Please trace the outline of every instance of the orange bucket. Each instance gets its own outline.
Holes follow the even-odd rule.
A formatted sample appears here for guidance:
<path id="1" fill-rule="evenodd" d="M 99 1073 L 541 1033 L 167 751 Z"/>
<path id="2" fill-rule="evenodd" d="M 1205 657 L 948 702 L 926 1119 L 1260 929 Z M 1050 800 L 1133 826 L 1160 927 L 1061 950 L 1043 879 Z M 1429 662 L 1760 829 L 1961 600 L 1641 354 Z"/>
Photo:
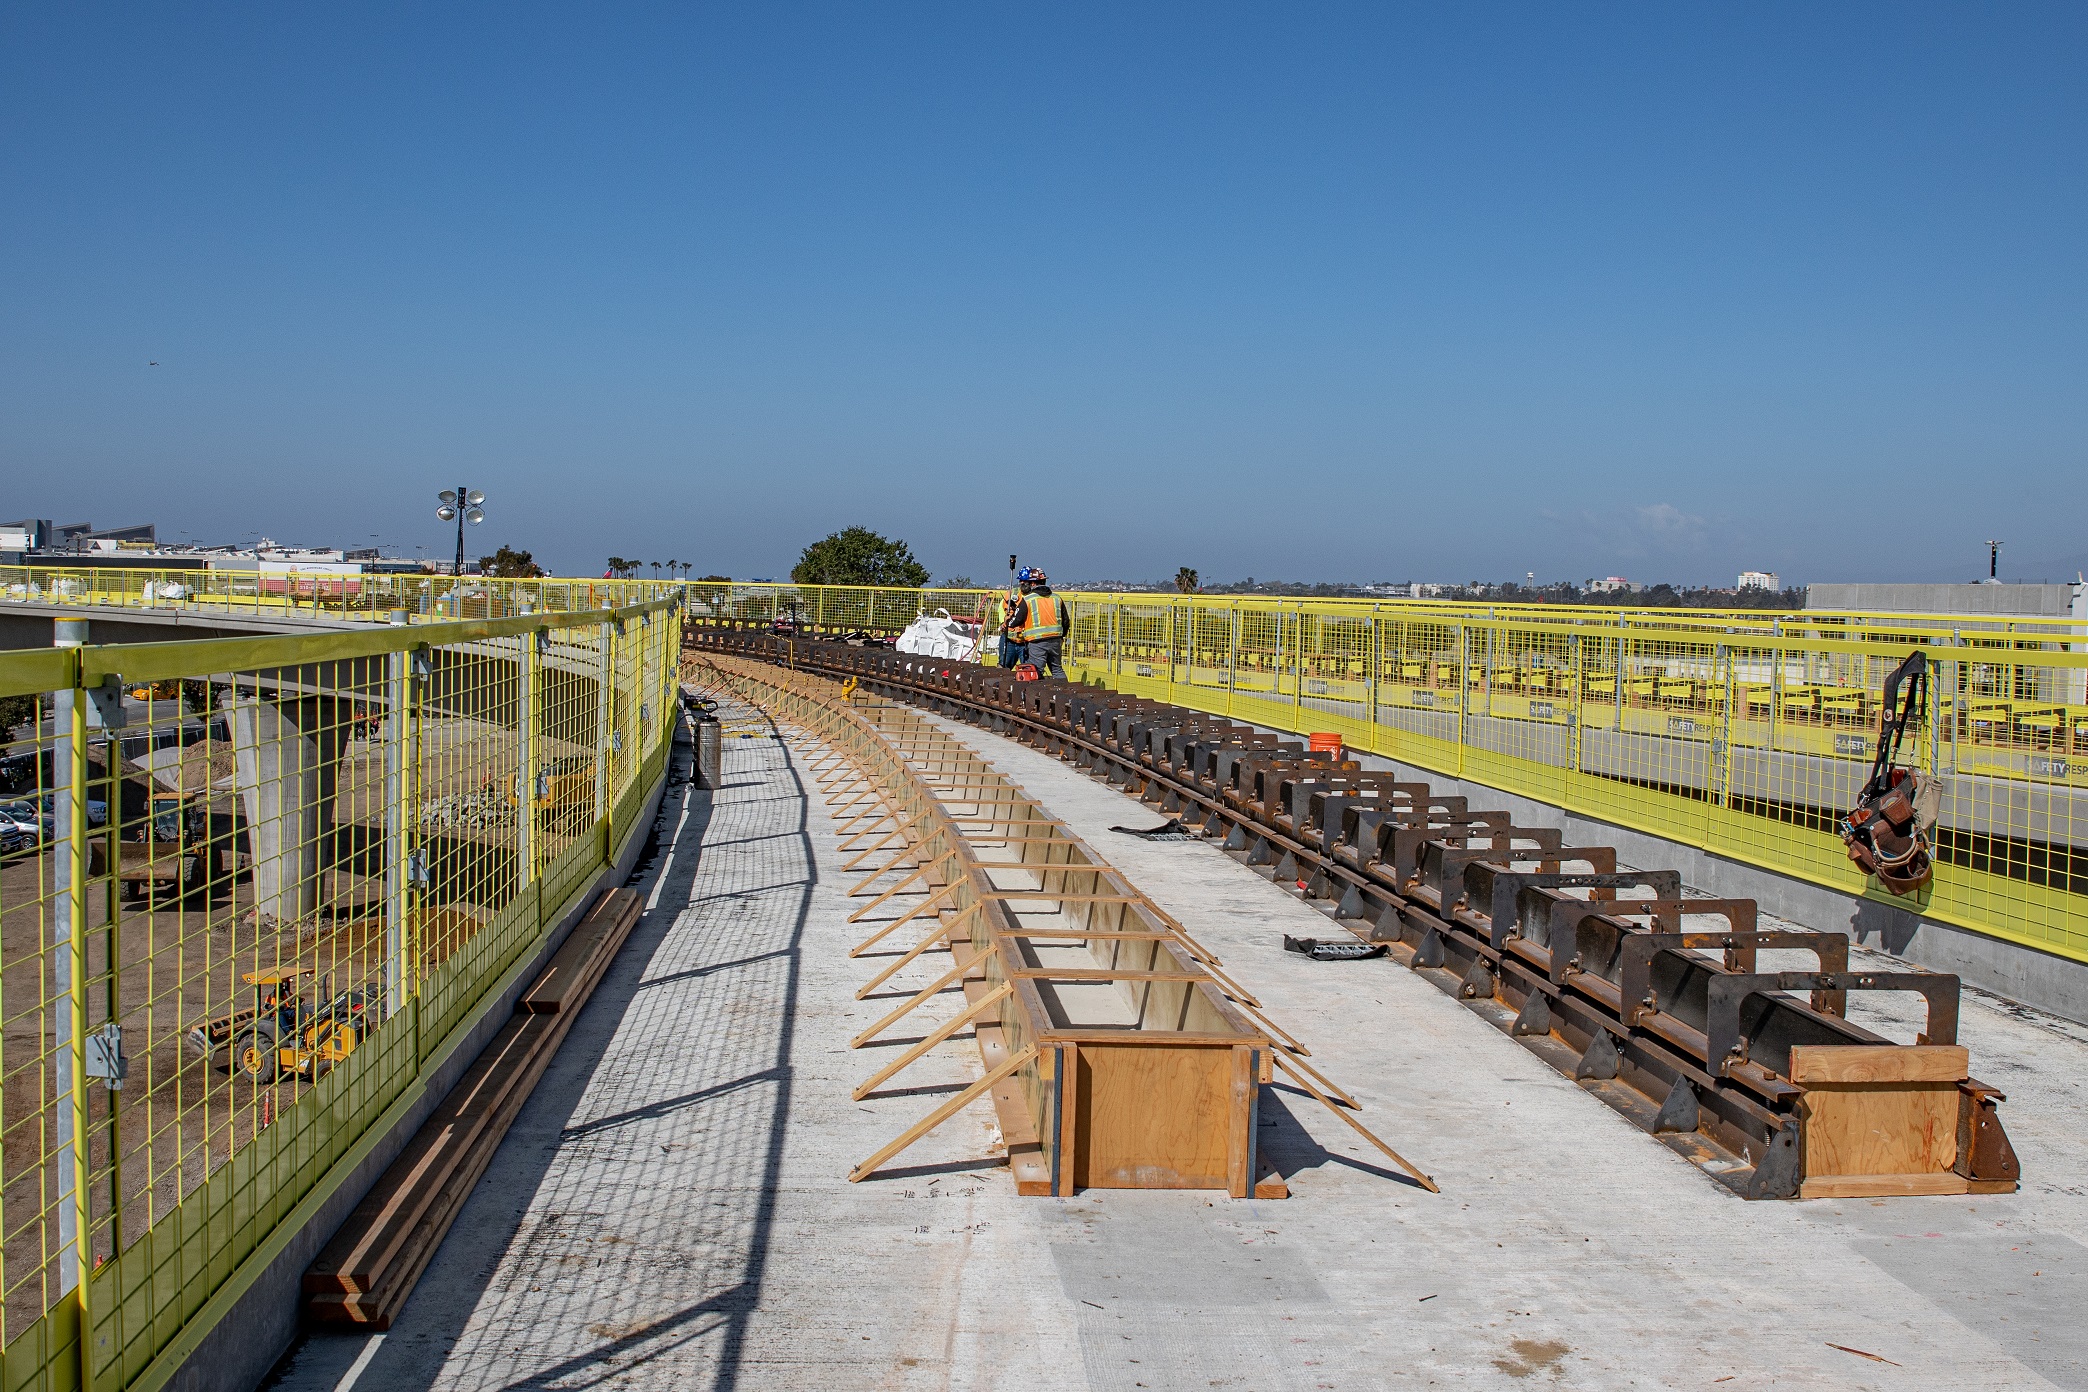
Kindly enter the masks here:
<path id="1" fill-rule="evenodd" d="M 1322 752 L 1339 754 L 1343 749 L 1343 737 L 1337 733 L 1309 733 L 1309 750 L 1316 753 Z"/>

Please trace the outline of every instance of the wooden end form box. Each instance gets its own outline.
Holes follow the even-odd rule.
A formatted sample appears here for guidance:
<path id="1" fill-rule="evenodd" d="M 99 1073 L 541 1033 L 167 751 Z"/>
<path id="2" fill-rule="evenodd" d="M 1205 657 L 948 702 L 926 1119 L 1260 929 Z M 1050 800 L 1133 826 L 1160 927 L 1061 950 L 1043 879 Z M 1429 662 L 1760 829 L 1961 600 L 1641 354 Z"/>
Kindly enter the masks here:
<path id="1" fill-rule="evenodd" d="M 1806 1089 L 1801 1103 L 1803 1166 L 1801 1198 L 1879 1197 L 2011 1191 L 2014 1181 L 1973 1181 L 1963 1152 L 1981 1100 L 1977 1085 L 1970 1082 L 1968 1049 L 1958 1045 L 1793 1046 L 1790 1079 Z"/>

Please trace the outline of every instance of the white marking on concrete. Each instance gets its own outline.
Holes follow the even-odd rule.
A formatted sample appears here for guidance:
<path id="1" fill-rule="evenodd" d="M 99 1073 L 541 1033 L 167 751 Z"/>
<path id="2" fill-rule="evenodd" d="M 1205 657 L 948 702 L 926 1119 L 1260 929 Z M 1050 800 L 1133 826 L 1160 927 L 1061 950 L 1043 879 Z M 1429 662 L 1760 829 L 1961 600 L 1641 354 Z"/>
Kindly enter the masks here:
<path id="1" fill-rule="evenodd" d="M 335 1388 L 335 1392 L 352 1392 L 386 1338 L 384 1334 L 380 1333 L 369 1336 L 363 1348 Z"/>

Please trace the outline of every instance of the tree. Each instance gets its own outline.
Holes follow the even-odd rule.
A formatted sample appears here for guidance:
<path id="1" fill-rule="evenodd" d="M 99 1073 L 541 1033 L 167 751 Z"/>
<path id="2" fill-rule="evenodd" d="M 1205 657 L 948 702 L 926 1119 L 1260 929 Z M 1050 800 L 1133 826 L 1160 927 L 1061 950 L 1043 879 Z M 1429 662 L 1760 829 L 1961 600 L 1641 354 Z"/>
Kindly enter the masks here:
<path id="1" fill-rule="evenodd" d="M 649 563 L 654 571 L 657 578 L 661 570 L 662 563 L 656 560 Z"/>
<path id="2" fill-rule="evenodd" d="M 731 577 L 714 574 L 699 578 L 699 583 L 717 583 L 728 584 L 732 583 Z"/>
<path id="3" fill-rule="evenodd" d="M 10 737 L 15 727 L 39 719 L 39 698 L 34 694 L 0 697 L 0 742 Z"/>
<path id="4" fill-rule="evenodd" d="M 494 555 L 479 558 L 480 575 L 499 578 L 532 578 L 544 575 L 545 571 L 533 561 L 532 551 L 516 550 L 503 544 Z"/>
<path id="5" fill-rule="evenodd" d="M 640 562 L 619 556 L 613 555 L 607 558 L 606 567 L 612 575 L 623 578 L 630 578 Z"/>
<path id="6" fill-rule="evenodd" d="M 958 575 L 947 578 L 942 584 L 943 588 L 960 589 L 970 589 L 979 588 L 969 576 Z"/>
<path id="7" fill-rule="evenodd" d="M 1173 582 L 1178 592 L 1186 594 L 1195 592 L 1199 584 L 1199 574 L 1197 570 L 1189 567 L 1179 567 Z"/>
<path id="8" fill-rule="evenodd" d="M 917 561 L 905 541 L 888 539 L 864 527 L 854 526 L 834 533 L 806 547 L 790 576 L 795 584 L 865 585 L 916 588 L 927 585 L 931 572 Z"/>

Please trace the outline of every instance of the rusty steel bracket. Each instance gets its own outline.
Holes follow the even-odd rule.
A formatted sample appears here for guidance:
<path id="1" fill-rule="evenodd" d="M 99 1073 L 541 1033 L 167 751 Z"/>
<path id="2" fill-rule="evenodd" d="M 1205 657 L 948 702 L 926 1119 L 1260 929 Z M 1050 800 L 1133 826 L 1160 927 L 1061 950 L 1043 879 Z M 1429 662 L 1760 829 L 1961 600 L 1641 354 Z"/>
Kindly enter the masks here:
<path id="1" fill-rule="evenodd" d="M 1729 965 L 1734 980 L 1757 979 L 1761 974 L 1751 972 L 1754 954 L 1761 948 L 1811 950 L 1818 957 L 1819 971 L 1811 975 L 1838 977 L 1847 973 L 1849 940 L 1845 933 L 1804 930 L 1773 930 L 1750 932 L 1631 932 L 1620 936 L 1619 973 L 1620 1006 L 1626 1025 L 1636 1027 L 1646 1015 L 1661 1009 L 1651 982 L 1652 961 L 1661 952 L 1708 949 L 1725 951 L 1729 960 L 1743 954 L 1748 960 L 1738 968 Z M 1806 973 L 1778 973 L 1778 977 Z M 1721 1055 L 1712 1054 L 1714 1063 Z"/>
<path id="2" fill-rule="evenodd" d="M 1490 887 L 1490 945 L 1499 951 L 1511 936 L 1519 936 L 1518 895 L 1525 888 L 1575 888 L 1608 889 L 1638 887 L 1651 888 L 1664 899 L 1678 899 L 1681 894 L 1681 879 L 1678 871 L 1656 871 L 1601 873 L 1541 873 L 1495 870 Z M 1473 871 L 1483 869 L 1476 864 L 1466 869 L 1467 898 L 1482 886 L 1474 883 Z"/>
<path id="3" fill-rule="evenodd" d="M 1732 1063 L 1746 1062 L 1748 1045 L 1741 1028 L 1741 1007 L 1748 997 L 1773 991 L 1820 990 L 1912 991 L 1922 994 L 1929 1005 L 1926 1027 L 1916 1039 L 1919 1044 L 1955 1044 L 1957 1035 L 1960 980 L 1955 974 L 1917 972 L 1897 973 L 1781 972 L 1717 975 L 1707 981 L 1706 1014 L 1707 1064 L 1716 1073 L 1729 1076 Z"/>

